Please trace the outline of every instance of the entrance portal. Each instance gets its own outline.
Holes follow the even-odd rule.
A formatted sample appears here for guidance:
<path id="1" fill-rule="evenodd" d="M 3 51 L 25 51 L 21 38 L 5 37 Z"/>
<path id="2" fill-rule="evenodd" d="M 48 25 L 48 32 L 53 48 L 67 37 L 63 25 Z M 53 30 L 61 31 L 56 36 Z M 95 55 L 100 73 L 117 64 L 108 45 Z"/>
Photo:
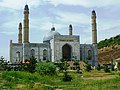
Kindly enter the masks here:
<path id="1" fill-rule="evenodd" d="M 67 44 L 65 44 L 62 48 L 62 58 L 68 61 L 72 60 L 71 59 L 71 46 Z"/>

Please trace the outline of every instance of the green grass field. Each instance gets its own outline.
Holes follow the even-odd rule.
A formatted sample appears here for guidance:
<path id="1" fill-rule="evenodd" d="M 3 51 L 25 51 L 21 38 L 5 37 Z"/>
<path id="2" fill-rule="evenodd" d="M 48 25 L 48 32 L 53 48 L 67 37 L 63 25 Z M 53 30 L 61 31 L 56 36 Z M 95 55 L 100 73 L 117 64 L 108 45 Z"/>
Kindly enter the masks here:
<path id="1" fill-rule="evenodd" d="M 120 90 L 120 73 L 118 72 L 104 73 L 104 71 L 100 71 L 84 72 L 81 74 L 74 72 L 69 72 L 69 75 L 71 75 L 73 79 L 73 80 L 68 82 L 64 82 L 62 81 L 63 73 L 58 73 L 57 75 L 49 76 L 42 76 L 37 73 L 34 73 L 32 74 L 28 72 L 14 71 L 4 71 L 0 72 L 0 90 Z"/>

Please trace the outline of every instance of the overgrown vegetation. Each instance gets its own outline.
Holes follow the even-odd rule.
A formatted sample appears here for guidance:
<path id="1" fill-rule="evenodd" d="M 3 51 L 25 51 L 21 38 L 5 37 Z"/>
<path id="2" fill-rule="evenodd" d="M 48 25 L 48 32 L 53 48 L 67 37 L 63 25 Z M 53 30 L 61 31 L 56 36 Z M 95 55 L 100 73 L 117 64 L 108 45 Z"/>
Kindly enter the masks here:
<path id="1" fill-rule="evenodd" d="M 52 76 L 44 75 L 45 76 L 38 74 L 40 73 L 33 73 L 17 71 L 2 71 L 0 75 L 0 89 L 3 90 L 53 90 L 57 89 L 68 90 L 100 90 L 119 90 L 120 86 L 120 78 L 119 73 L 116 72 L 106 73 L 103 71 L 96 71 L 86 72 L 82 73 L 82 77 L 81 74 L 74 72 L 69 72 L 69 75 L 73 77 L 72 81 L 70 82 L 65 82 L 61 80 L 64 74 L 59 72 L 57 75 Z"/>
<path id="2" fill-rule="evenodd" d="M 119 44 L 117 45 L 120 45 L 120 35 L 118 35 L 114 37 L 109 38 L 111 39 L 106 39 L 99 42 L 98 45 L 98 49 L 109 46 L 115 45 Z"/>
<path id="3" fill-rule="evenodd" d="M 55 75 L 56 73 L 56 65 L 53 64 L 55 63 L 49 62 L 39 62 L 41 63 L 37 63 L 36 70 L 39 74 L 44 75 Z"/>

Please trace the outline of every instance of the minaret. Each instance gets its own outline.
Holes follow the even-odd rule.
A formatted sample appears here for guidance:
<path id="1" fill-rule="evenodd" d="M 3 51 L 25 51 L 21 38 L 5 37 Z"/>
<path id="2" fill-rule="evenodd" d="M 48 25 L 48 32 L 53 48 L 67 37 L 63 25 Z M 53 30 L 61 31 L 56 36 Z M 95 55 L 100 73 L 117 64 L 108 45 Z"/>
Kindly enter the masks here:
<path id="1" fill-rule="evenodd" d="M 72 35 L 72 25 L 70 23 L 69 28 L 69 35 Z"/>
<path id="2" fill-rule="evenodd" d="M 51 29 L 51 31 L 55 31 L 55 28 L 54 25 Z"/>
<path id="3" fill-rule="evenodd" d="M 25 5 L 24 12 L 24 43 L 29 43 L 29 10 L 28 5 Z"/>
<path id="4" fill-rule="evenodd" d="M 97 29 L 96 18 L 96 14 L 94 9 L 92 12 L 92 44 L 97 44 Z"/>
<path id="5" fill-rule="evenodd" d="M 12 40 L 10 40 L 10 63 L 12 63 Z"/>
<path id="6" fill-rule="evenodd" d="M 19 29 L 18 39 L 18 43 L 20 43 L 21 45 L 22 41 L 22 23 L 20 21 L 19 26 L 18 30 Z"/>
<path id="7" fill-rule="evenodd" d="M 92 66 L 95 66 L 96 69 L 98 65 L 98 55 L 97 42 L 97 29 L 96 18 L 96 14 L 94 9 L 92 12 L 92 37 L 93 51 L 93 55 Z"/>

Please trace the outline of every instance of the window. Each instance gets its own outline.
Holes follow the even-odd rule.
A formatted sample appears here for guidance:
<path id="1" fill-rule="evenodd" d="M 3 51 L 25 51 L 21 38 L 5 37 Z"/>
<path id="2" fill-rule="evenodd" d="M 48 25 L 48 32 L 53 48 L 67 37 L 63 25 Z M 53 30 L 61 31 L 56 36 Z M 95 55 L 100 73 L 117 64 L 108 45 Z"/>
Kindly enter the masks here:
<path id="1" fill-rule="evenodd" d="M 35 50 L 33 48 L 31 51 L 31 56 L 35 56 Z"/>
<path id="2" fill-rule="evenodd" d="M 82 48 L 80 48 L 80 60 L 82 60 Z"/>
<path id="3" fill-rule="evenodd" d="M 88 60 L 92 60 L 92 51 L 90 50 L 88 50 Z"/>
<path id="4" fill-rule="evenodd" d="M 16 53 L 16 62 L 19 62 L 20 60 L 20 52 L 18 50 Z"/>
<path id="5" fill-rule="evenodd" d="M 47 57 L 48 53 L 46 49 L 44 49 L 43 52 L 43 60 L 47 60 Z"/>

